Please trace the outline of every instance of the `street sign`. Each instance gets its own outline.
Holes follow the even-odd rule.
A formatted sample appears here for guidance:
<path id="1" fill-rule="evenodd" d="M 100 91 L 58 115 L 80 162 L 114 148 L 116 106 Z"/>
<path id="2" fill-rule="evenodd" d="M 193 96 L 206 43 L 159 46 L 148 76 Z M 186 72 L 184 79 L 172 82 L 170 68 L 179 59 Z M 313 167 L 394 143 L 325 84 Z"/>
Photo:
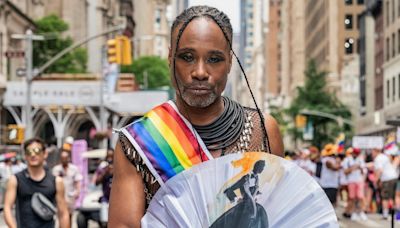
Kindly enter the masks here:
<path id="1" fill-rule="evenodd" d="M 25 77 L 26 75 L 26 69 L 21 67 L 19 68 L 17 68 L 16 73 L 17 76 L 20 77 Z"/>

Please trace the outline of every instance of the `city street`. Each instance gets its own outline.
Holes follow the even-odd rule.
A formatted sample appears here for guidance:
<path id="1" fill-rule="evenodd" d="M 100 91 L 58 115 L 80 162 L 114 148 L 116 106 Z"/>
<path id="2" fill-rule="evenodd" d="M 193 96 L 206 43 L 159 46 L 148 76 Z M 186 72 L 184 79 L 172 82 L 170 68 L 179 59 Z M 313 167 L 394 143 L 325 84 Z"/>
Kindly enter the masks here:
<path id="1" fill-rule="evenodd" d="M 339 221 L 339 224 L 341 228 L 371 228 L 386 227 L 390 227 L 390 220 L 382 220 L 380 215 L 376 214 L 368 214 L 368 220 L 364 221 L 351 221 L 350 219 L 346 219 L 341 216 L 343 209 L 343 208 L 339 206 L 337 210 L 338 217 Z M 3 213 L 1 213 L 0 216 L 1 216 L 0 221 L 0 228 L 7 228 L 3 218 Z M 89 227 L 92 228 L 96 228 L 99 226 L 95 223 L 90 221 Z M 400 222 L 395 223 L 395 228 L 400 228 Z M 72 224 L 72 228 L 77 228 L 76 224 Z"/>

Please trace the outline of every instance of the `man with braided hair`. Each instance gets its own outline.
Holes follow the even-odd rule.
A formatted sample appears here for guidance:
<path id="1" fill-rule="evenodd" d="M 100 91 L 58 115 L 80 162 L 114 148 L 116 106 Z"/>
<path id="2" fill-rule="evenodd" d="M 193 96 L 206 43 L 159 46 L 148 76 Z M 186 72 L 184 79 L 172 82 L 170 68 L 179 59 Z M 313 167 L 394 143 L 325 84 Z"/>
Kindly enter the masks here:
<path id="1" fill-rule="evenodd" d="M 141 119 L 132 123 L 120 130 L 118 143 L 115 150 L 113 187 L 111 191 L 109 218 L 109 227 L 140 227 L 140 222 L 152 197 L 159 188 L 161 181 L 166 181 L 178 172 L 182 170 L 179 161 L 174 159 L 179 148 L 175 148 L 177 143 L 181 144 L 184 152 L 191 155 L 190 160 L 200 162 L 208 160 L 208 156 L 219 157 L 229 153 L 253 151 L 266 151 L 279 156 L 283 156 L 283 145 L 278 126 L 275 120 L 269 115 L 264 117 L 256 104 L 256 109 L 244 107 L 228 98 L 221 95 L 225 88 L 233 57 L 237 60 L 247 81 L 245 73 L 232 49 L 232 28 L 229 18 L 222 12 L 214 8 L 206 6 L 194 6 L 182 12 L 175 20 L 171 29 L 171 45 L 169 51 L 169 62 L 172 83 L 176 91 L 176 100 L 167 102 L 151 110 Z M 254 96 L 249 88 L 253 101 Z"/>

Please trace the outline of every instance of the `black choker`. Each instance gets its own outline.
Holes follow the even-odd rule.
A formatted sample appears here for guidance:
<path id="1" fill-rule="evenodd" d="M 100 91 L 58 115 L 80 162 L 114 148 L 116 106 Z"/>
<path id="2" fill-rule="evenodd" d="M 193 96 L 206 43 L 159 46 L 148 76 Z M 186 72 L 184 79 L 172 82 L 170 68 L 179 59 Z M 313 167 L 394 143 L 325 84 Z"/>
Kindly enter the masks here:
<path id="1" fill-rule="evenodd" d="M 236 102 L 226 97 L 222 97 L 224 102 L 224 111 L 215 121 L 210 124 L 205 126 L 201 126 L 193 125 L 199 135 L 209 150 L 214 150 L 223 149 L 231 145 L 238 140 L 240 136 L 244 126 L 244 110 L 242 106 Z"/>

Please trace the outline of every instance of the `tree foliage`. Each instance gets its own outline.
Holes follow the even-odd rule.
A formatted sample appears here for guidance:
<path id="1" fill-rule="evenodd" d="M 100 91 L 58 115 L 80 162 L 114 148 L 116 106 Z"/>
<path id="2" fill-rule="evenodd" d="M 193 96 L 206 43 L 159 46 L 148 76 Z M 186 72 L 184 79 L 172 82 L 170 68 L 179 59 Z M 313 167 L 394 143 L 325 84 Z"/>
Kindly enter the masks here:
<path id="1" fill-rule="evenodd" d="M 69 29 L 68 24 L 55 15 L 50 15 L 35 21 L 36 25 L 35 33 L 45 35 L 49 39 L 44 41 L 35 41 L 33 44 L 33 67 L 40 67 L 57 54 L 72 45 L 74 42 L 71 37 L 63 37 L 61 34 Z M 45 73 L 83 73 L 86 71 L 87 57 L 86 49 L 82 48 L 77 48 L 59 59 L 55 63 L 45 70 Z"/>
<path id="2" fill-rule="evenodd" d="M 314 61 L 310 61 L 305 72 L 305 79 L 306 77 L 305 86 L 297 88 L 297 95 L 293 100 L 290 106 L 286 111 L 294 123 L 296 115 L 300 114 L 301 110 L 313 110 L 331 114 L 342 117 L 344 119 L 351 119 L 351 113 L 347 107 L 338 100 L 334 94 L 326 90 L 326 80 L 327 72 L 318 70 Z M 340 132 L 344 131 L 348 136 L 351 132 L 351 128 L 345 125 L 341 128 L 335 120 L 324 118 L 326 117 L 311 116 L 307 116 L 307 120 L 311 121 L 314 129 L 314 136 L 310 143 L 320 147 L 329 142 L 333 142 Z M 302 139 L 302 135 L 299 129 L 293 128 L 288 129 L 288 133 L 292 135 L 295 139 Z"/>
<path id="3" fill-rule="evenodd" d="M 157 56 L 144 56 L 133 61 L 132 65 L 128 66 L 121 66 L 121 73 L 134 73 L 137 82 L 143 87 L 146 83 L 145 81 L 146 79 L 145 75 L 147 74 L 147 88 L 152 89 L 159 88 L 165 86 L 170 86 L 170 82 L 169 71 L 168 63 L 166 59 L 163 59 Z"/>

